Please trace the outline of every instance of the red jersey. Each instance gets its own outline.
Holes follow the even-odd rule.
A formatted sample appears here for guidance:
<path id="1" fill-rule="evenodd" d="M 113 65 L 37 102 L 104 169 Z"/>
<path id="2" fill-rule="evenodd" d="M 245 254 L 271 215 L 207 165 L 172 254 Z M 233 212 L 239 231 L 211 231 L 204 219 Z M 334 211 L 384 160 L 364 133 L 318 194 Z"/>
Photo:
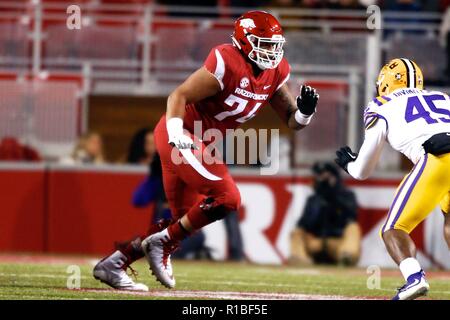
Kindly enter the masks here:
<path id="1" fill-rule="evenodd" d="M 290 67 L 286 59 L 283 58 L 279 65 L 274 69 L 268 69 L 263 71 L 255 78 L 250 64 L 240 52 L 237 48 L 230 44 L 223 44 L 212 49 L 204 63 L 204 67 L 215 76 L 221 87 L 221 91 L 215 95 L 207 98 L 196 103 L 186 105 L 186 113 L 184 119 L 184 127 L 192 133 L 194 129 L 194 121 L 201 121 L 203 132 L 211 128 L 219 129 L 224 134 L 227 129 L 233 129 L 254 117 L 261 108 L 265 107 L 275 92 L 289 79 Z"/>

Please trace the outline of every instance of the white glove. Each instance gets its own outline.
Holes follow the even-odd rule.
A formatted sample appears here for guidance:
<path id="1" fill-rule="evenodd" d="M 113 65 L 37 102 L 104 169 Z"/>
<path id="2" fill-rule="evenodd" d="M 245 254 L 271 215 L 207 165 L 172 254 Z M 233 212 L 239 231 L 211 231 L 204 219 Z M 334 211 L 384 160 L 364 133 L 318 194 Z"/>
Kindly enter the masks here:
<path id="1" fill-rule="evenodd" d="M 188 136 L 183 134 L 183 120 L 180 118 L 171 118 L 166 121 L 166 125 L 168 133 L 169 139 L 168 143 L 180 150 L 185 149 L 194 149 L 195 147 L 192 139 Z"/>

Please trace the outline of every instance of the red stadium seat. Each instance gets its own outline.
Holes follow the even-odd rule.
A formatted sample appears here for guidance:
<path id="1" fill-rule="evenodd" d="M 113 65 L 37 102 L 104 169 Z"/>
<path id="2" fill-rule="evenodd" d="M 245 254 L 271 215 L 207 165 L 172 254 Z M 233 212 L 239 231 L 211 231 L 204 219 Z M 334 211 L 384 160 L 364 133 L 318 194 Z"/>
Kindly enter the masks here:
<path id="1" fill-rule="evenodd" d="M 40 161 L 41 159 L 37 151 L 30 147 L 25 145 L 20 144 L 15 138 L 11 137 L 4 137 L 0 142 L 0 161 Z"/>

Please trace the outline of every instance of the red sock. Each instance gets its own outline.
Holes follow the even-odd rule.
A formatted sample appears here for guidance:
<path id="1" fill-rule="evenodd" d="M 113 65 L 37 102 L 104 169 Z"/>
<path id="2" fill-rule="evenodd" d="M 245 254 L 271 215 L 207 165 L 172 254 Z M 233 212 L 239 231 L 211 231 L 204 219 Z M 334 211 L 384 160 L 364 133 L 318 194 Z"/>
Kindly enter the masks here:
<path id="1" fill-rule="evenodd" d="M 177 221 L 169 226 L 168 228 L 168 232 L 170 236 L 171 239 L 175 241 L 180 241 L 184 239 L 190 235 L 190 232 L 185 229 L 182 225 L 180 221 Z"/>
<path id="2" fill-rule="evenodd" d="M 146 235 L 144 234 L 137 237 L 131 241 L 121 244 L 117 245 L 117 249 L 127 257 L 127 262 L 126 264 L 128 265 L 145 256 L 141 248 L 141 243 L 143 239 L 145 239 Z"/>
<path id="3" fill-rule="evenodd" d="M 141 244 L 142 240 L 149 236 L 153 234 L 161 231 L 167 227 L 172 221 L 167 219 L 163 219 L 154 224 L 149 227 L 147 234 L 141 235 L 133 240 L 117 246 L 118 250 L 122 252 L 127 258 L 127 265 L 128 265 L 138 260 L 144 256 L 144 252 L 142 251 Z"/>
<path id="4" fill-rule="evenodd" d="M 169 226 L 168 231 L 171 238 L 176 241 L 180 241 L 187 237 L 191 233 L 198 230 L 207 225 L 213 222 L 206 212 L 208 210 L 214 210 L 214 208 L 210 209 L 205 209 L 205 206 L 213 204 L 206 199 L 199 202 L 190 209 L 186 214 L 187 217 L 192 228 L 191 232 L 187 231 L 181 223 L 182 222 L 175 223 Z"/>

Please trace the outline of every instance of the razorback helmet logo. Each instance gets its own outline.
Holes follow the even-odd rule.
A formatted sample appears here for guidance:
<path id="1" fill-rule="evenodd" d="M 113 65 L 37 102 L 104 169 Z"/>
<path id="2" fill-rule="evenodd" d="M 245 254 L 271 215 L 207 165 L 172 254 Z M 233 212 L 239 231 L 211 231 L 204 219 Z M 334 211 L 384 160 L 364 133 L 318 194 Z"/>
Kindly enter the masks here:
<path id="1" fill-rule="evenodd" d="M 232 38 L 233 43 L 239 50 L 262 70 L 276 68 L 281 61 L 284 54 L 283 47 L 285 40 L 281 26 L 277 19 L 270 14 L 264 11 L 249 11 L 236 20 L 234 31 Z"/>
<path id="2" fill-rule="evenodd" d="M 244 19 L 240 20 L 240 23 L 239 23 L 241 27 L 246 28 L 256 28 L 256 26 L 253 20 L 254 19 L 246 18 L 248 19 Z"/>

